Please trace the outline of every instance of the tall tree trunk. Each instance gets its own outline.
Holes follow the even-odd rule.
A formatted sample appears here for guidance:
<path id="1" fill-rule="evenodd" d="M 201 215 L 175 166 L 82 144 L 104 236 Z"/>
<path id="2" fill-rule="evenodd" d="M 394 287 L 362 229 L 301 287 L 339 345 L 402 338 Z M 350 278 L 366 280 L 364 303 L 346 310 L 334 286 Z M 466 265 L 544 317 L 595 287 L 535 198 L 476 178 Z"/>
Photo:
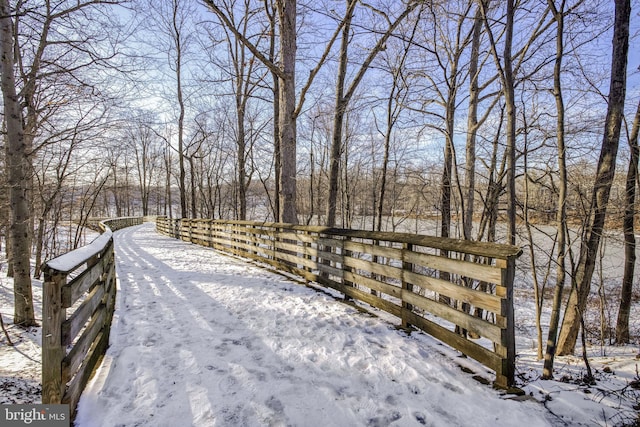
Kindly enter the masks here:
<path id="1" fill-rule="evenodd" d="M 553 368 L 556 349 L 558 328 L 566 275 L 566 210 L 567 188 L 567 175 L 565 137 L 565 110 L 562 92 L 561 76 L 564 51 L 564 0 L 561 3 L 560 10 L 556 7 L 553 0 L 547 0 L 552 11 L 557 26 L 556 37 L 556 54 L 554 70 L 554 94 L 557 112 L 556 129 L 556 136 L 559 180 L 558 187 L 558 195 L 556 219 L 557 236 L 556 281 L 551 315 L 546 346 L 543 374 L 543 379 L 553 379 Z"/>
<path id="2" fill-rule="evenodd" d="M 507 163 L 506 176 L 507 210 L 507 243 L 515 245 L 516 241 L 516 201 L 515 176 L 516 122 L 516 113 L 514 83 L 512 60 L 512 48 L 515 6 L 514 0 L 507 0 L 507 5 L 504 50 L 503 56 L 504 66 L 504 80 L 503 78 L 507 119 L 506 124 L 506 159 Z"/>
<path id="3" fill-rule="evenodd" d="M 638 144 L 638 137 L 640 125 L 640 104 L 639 102 L 634 120 L 631 134 L 629 139 L 630 151 L 629 165 L 626 180 L 626 189 L 625 196 L 626 200 L 624 218 L 625 262 L 620 302 L 616 326 L 616 343 L 621 344 L 630 342 L 629 327 L 629 323 L 636 258 L 635 219 L 635 208 L 636 186 L 638 175 L 640 148 Z"/>
<path id="4" fill-rule="evenodd" d="M 165 214 L 171 219 L 173 219 L 173 200 L 171 186 L 171 160 L 170 147 L 167 146 L 164 153 L 165 171 L 166 171 L 165 182 L 166 191 L 165 200 Z"/>
<path id="5" fill-rule="evenodd" d="M 237 93 L 236 96 L 237 127 L 237 161 L 238 167 L 237 178 L 239 206 L 238 219 L 242 220 L 246 220 L 246 211 L 247 207 L 246 194 L 246 155 L 245 153 L 246 147 L 244 122 L 245 118 L 245 114 L 244 103 L 241 98 L 242 96 Z M 242 90 L 242 80 L 239 79 L 237 90 Z"/>
<path id="6" fill-rule="evenodd" d="M 597 168 L 590 208 L 590 216 L 580 250 L 580 254 L 576 272 L 574 276 L 572 289 L 563 320 L 558 343 L 558 355 L 573 354 L 581 324 L 580 320 L 586 307 L 599 246 L 606 217 L 606 210 L 609 199 L 611 186 L 614 178 L 626 89 L 626 74 L 629 40 L 630 0 L 616 0 L 610 87 L 602 146 Z"/>
<path id="7" fill-rule="evenodd" d="M 280 202 L 280 195 L 282 158 L 281 149 L 281 141 L 279 137 L 280 130 L 279 113 L 280 108 L 279 101 L 279 81 L 277 75 L 273 75 L 274 83 L 274 100 L 273 104 L 274 116 L 273 130 L 274 138 L 274 169 L 275 173 L 274 180 L 274 198 L 273 215 L 276 222 L 282 221 Z"/>
<path id="8" fill-rule="evenodd" d="M 482 241 L 486 233 L 486 240 L 490 242 L 495 242 L 495 224 L 497 220 L 497 213 L 499 197 L 503 190 L 501 186 L 502 178 L 504 174 L 504 158 L 499 171 L 498 168 L 498 150 L 504 118 L 504 109 L 501 109 L 498 125 L 492 144 L 491 158 L 489 168 L 487 172 L 488 178 L 486 193 L 483 200 L 483 209 L 476 240 Z"/>
<path id="9" fill-rule="evenodd" d="M 272 206 L 274 221 L 278 222 L 282 221 L 280 204 L 281 164 L 281 155 L 280 124 L 279 116 L 280 112 L 279 97 L 280 88 L 278 75 L 272 69 L 271 73 L 273 85 L 272 89 L 273 97 L 273 130 L 274 152 L 274 189 L 273 206 Z M 276 63 L 276 31 L 277 27 L 276 20 L 276 12 L 273 6 L 273 0 L 264 0 L 265 9 L 269 22 L 270 33 L 269 44 L 269 53 L 268 60 L 272 63 Z"/>
<path id="10" fill-rule="evenodd" d="M 377 218 L 376 231 L 382 231 L 382 221 L 385 197 L 390 150 L 390 146 L 393 127 L 395 122 L 393 115 L 393 108 L 394 94 L 392 89 L 392 92 L 389 96 L 387 104 L 387 128 L 384 137 L 384 150 L 381 174 L 380 191 L 378 199 L 377 214 Z M 396 89 L 399 71 L 394 72 L 394 89 Z"/>
<path id="11" fill-rule="evenodd" d="M 8 0 L 0 0 L 0 45 L 1 83 L 4 105 L 4 115 L 6 126 L 6 165 L 8 177 L 10 211 L 11 215 L 9 227 L 9 251 L 12 257 L 14 288 L 14 323 L 27 327 L 36 325 L 34 310 L 30 272 L 30 249 L 31 245 L 29 228 L 30 212 L 27 192 L 29 176 L 25 166 L 28 162 L 28 157 L 19 98 L 17 94 L 14 72 L 14 47 L 12 13 Z"/>
<path id="12" fill-rule="evenodd" d="M 282 74 L 279 78 L 279 131 L 281 162 L 280 183 L 280 205 L 281 211 L 280 218 L 283 222 L 297 224 L 296 193 L 296 157 L 297 153 L 296 138 L 296 98 L 295 69 L 297 42 L 296 12 L 296 0 L 276 0 L 279 15 L 280 37 L 280 54 Z"/>
<path id="13" fill-rule="evenodd" d="M 184 135 L 185 105 L 183 93 L 182 74 L 182 57 L 183 51 L 181 30 L 178 21 L 178 9 L 179 5 L 177 0 L 173 0 L 173 14 L 172 18 L 173 28 L 173 35 L 175 46 L 175 57 L 176 93 L 179 108 L 178 125 L 178 147 L 179 173 L 179 186 L 180 196 L 181 218 L 188 218 L 186 180 L 185 162 L 184 147 Z"/>
<path id="14" fill-rule="evenodd" d="M 197 180 L 195 174 L 194 155 L 192 155 L 187 158 L 189 163 L 190 176 L 191 204 L 191 218 L 198 218 L 197 209 L 197 183 L 196 185 Z"/>
<path id="15" fill-rule="evenodd" d="M 450 236 L 451 217 L 451 190 L 452 178 L 453 156 L 453 134 L 448 132 L 453 132 L 454 128 L 455 100 L 449 99 L 447 103 L 446 121 L 447 133 L 445 140 L 445 144 L 441 185 L 441 236 L 446 238 Z M 441 256 L 448 256 L 448 251 L 442 250 Z"/>
<path id="16" fill-rule="evenodd" d="M 445 144 L 440 194 L 441 196 L 441 222 L 440 233 L 441 237 L 446 238 L 450 237 L 451 217 L 451 190 L 452 178 L 453 156 L 453 139 L 455 106 L 455 95 L 450 92 L 447 100 L 446 111 L 446 124 L 447 132 L 445 138 Z M 450 272 L 441 270 L 439 273 L 439 278 L 446 281 L 450 280 Z M 451 304 L 451 299 L 449 296 L 439 295 L 439 302 L 446 304 Z M 440 249 L 440 256 L 445 257 L 449 257 L 449 251 L 445 249 Z M 454 99 L 450 99 L 453 95 Z"/>
<path id="17" fill-rule="evenodd" d="M 460 31 L 462 23 L 462 18 L 456 24 L 458 29 L 452 49 L 448 55 L 450 58 L 448 64 L 450 68 L 446 86 L 448 87 L 445 103 L 445 141 L 443 165 L 440 194 L 441 212 L 441 237 L 446 238 L 450 237 L 451 228 L 452 200 L 452 189 L 454 169 L 458 163 L 454 161 L 455 153 L 454 138 L 455 128 L 459 65 L 461 55 L 466 42 L 462 40 Z M 450 273 L 445 271 L 440 271 L 439 274 L 440 279 L 449 281 L 451 277 Z M 439 301 L 446 304 L 451 304 L 451 298 L 440 294 Z M 441 257 L 448 257 L 450 252 L 444 248 L 440 252 Z M 464 204 L 464 200 L 461 196 L 460 203 Z M 455 172 L 457 177 L 457 169 Z"/>
<path id="18" fill-rule="evenodd" d="M 392 33 L 405 18 L 418 6 L 418 2 L 410 2 L 404 10 L 389 26 L 385 32 L 378 40 L 358 70 L 345 93 L 344 91 L 348 59 L 347 55 L 348 49 L 350 26 L 354 8 L 356 4 L 356 0 L 346 0 L 347 10 L 343 23 L 339 69 L 336 90 L 336 104 L 334 112 L 334 121 L 331 153 L 330 157 L 329 190 L 327 205 L 327 226 L 335 225 L 338 189 L 340 174 L 340 155 L 342 151 L 342 130 L 344 117 L 348 105 L 354 93 L 374 59 L 385 46 Z"/>
<path id="19" fill-rule="evenodd" d="M 350 26 L 353 15 L 353 9 L 350 4 L 356 0 L 346 0 L 347 4 L 347 16 L 345 16 L 340 48 L 338 73 L 336 80 L 336 97 L 333 122 L 333 130 L 330 157 L 329 184 L 326 225 L 331 227 L 336 224 L 337 197 L 338 191 L 340 168 L 341 155 L 343 147 L 342 140 L 342 135 L 344 117 L 349 100 L 344 97 L 346 76 L 348 61 L 348 51 L 350 32 Z"/>
<path id="20" fill-rule="evenodd" d="M 112 171 L 113 175 L 113 189 L 112 189 L 114 200 L 115 210 L 115 214 L 117 218 L 123 216 L 121 208 L 120 195 L 118 187 L 119 183 L 118 182 L 118 171 L 116 166 L 117 158 L 116 158 L 111 166 Z"/>
<path id="21" fill-rule="evenodd" d="M 475 187 L 476 138 L 479 125 L 478 122 L 478 114 L 479 92 L 478 84 L 479 70 L 479 55 L 482 24 L 480 8 L 477 8 L 474 20 L 474 24 L 471 48 L 471 55 L 469 65 L 469 75 L 470 79 L 469 92 L 469 101 L 467 125 L 466 157 L 465 160 L 465 180 L 464 184 L 466 193 L 464 203 L 465 209 L 463 213 L 463 236 L 465 240 L 472 240 L 472 234 L 473 219 L 474 211 Z"/>
<path id="22" fill-rule="evenodd" d="M 506 0 L 506 8 L 504 38 L 504 48 L 502 56 L 503 65 L 501 65 L 500 57 L 497 51 L 497 45 L 487 16 L 488 2 L 483 0 L 478 0 L 483 22 L 486 28 L 490 43 L 490 47 L 502 84 L 505 101 L 506 123 L 506 139 L 505 158 L 506 164 L 505 175 L 506 181 L 505 185 L 507 197 L 507 243 L 515 245 L 516 229 L 515 225 L 516 215 L 515 178 L 515 150 L 516 128 L 516 116 L 514 80 L 512 61 L 512 48 L 515 7 L 514 0 Z"/>

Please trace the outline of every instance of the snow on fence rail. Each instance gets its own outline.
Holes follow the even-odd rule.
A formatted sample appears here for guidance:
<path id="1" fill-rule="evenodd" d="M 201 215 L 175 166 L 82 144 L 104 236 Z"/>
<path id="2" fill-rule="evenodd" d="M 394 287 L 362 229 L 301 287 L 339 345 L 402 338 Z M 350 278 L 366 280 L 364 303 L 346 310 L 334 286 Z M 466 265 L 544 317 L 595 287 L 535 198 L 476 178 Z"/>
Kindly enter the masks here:
<path id="1" fill-rule="evenodd" d="M 377 232 L 285 224 L 201 219 L 169 219 L 159 216 L 156 221 L 157 231 L 163 234 L 269 264 L 277 268 L 339 291 L 347 298 L 356 299 L 397 316 L 405 328 L 416 327 L 460 351 L 496 372 L 495 385 L 505 389 L 514 383 L 515 351 L 513 300 L 513 286 L 516 258 L 522 253 L 520 248 L 508 245 L 466 241 L 403 233 Z"/>
<path id="2" fill-rule="evenodd" d="M 108 346 L 110 327 L 114 309 L 116 289 L 115 282 L 115 266 L 112 231 L 143 223 L 143 217 L 129 217 L 103 221 L 100 226 L 104 233 L 87 245 L 46 262 L 44 269 L 42 350 L 42 404 L 69 404 L 74 416 L 78 400 L 91 375 Z"/>

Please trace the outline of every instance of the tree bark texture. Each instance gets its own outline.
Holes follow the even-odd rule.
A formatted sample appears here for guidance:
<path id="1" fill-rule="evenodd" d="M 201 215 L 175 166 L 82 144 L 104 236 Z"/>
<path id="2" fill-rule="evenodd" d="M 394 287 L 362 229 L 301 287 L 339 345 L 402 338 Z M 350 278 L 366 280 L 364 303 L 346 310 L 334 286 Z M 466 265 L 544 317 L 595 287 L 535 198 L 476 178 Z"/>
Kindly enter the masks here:
<path id="1" fill-rule="evenodd" d="M 280 29 L 280 53 L 282 74 L 279 78 L 279 87 L 280 91 L 279 98 L 279 135 L 281 152 L 280 193 L 281 220 L 286 223 L 297 224 L 296 191 L 296 155 L 297 151 L 296 138 L 296 100 L 295 67 L 297 43 L 296 36 L 297 32 L 296 21 L 296 0 L 277 0 Z"/>
<path id="2" fill-rule="evenodd" d="M 504 65 L 504 92 L 507 118 L 506 123 L 506 159 L 507 163 L 506 178 L 507 208 L 507 243 L 515 246 L 516 240 L 516 201 L 515 172 L 516 126 L 517 128 L 513 69 L 512 62 L 512 47 L 515 7 L 514 0 L 507 0 L 507 6 L 504 51 L 503 55 Z"/>
<path id="3" fill-rule="evenodd" d="M 465 170 L 465 194 L 463 228 L 463 236 L 465 240 L 471 240 L 474 210 L 475 189 L 476 138 L 479 125 L 478 120 L 479 89 L 478 85 L 479 69 L 479 58 L 482 24 L 482 16 L 479 6 L 474 17 L 473 33 L 471 47 L 471 55 L 469 65 L 469 76 L 470 80 L 469 91 L 469 101 L 467 125 L 468 133 L 467 132 Z"/>
<path id="4" fill-rule="evenodd" d="M 632 291 L 635 271 L 636 255 L 635 220 L 635 215 L 636 183 L 638 179 L 638 172 L 640 152 L 640 148 L 638 144 L 638 136 L 640 128 L 640 104 L 639 102 L 634 120 L 632 130 L 629 141 L 630 149 L 630 154 L 629 165 L 626 178 L 626 191 L 625 195 L 626 201 L 623 226 L 624 231 L 625 253 L 625 260 L 620 302 L 616 326 L 616 343 L 621 344 L 630 343 L 629 328 L 629 321 L 632 298 Z"/>
<path id="5" fill-rule="evenodd" d="M 28 155 L 24 131 L 19 97 L 17 95 L 15 77 L 13 68 L 14 56 L 13 24 L 8 0 L 0 0 L 0 44 L 1 86 L 3 94 L 4 108 L 4 115 L 6 126 L 6 163 L 8 179 L 10 212 L 9 237 L 8 242 L 13 265 L 14 295 L 14 323 L 26 327 L 36 325 L 33 304 L 30 270 L 30 234 L 29 230 L 30 212 L 27 193 L 29 180 L 28 169 L 24 167 L 28 162 Z"/>

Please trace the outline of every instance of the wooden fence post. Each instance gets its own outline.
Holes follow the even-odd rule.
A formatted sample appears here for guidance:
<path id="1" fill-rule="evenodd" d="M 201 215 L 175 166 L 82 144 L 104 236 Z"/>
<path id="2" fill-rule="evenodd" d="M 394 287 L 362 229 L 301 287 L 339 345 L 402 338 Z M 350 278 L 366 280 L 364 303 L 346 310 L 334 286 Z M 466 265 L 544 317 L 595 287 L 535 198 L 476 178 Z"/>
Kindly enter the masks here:
<path id="1" fill-rule="evenodd" d="M 506 293 L 502 298 L 502 314 L 506 320 L 506 326 L 501 331 L 501 339 L 504 349 L 502 356 L 502 361 L 501 372 L 497 372 L 496 379 L 496 385 L 503 388 L 508 388 L 514 385 L 515 379 L 515 359 L 516 355 L 515 334 L 515 323 L 513 301 L 513 285 L 515 274 L 516 256 L 510 256 L 505 260 L 499 260 L 498 262 L 502 268 L 502 284 L 506 289 Z"/>
<path id="2" fill-rule="evenodd" d="M 66 274 L 53 273 L 45 267 L 45 278 L 43 286 L 43 316 L 42 339 L 42 404 L 57 404 L 61 403 L 66 384 L 62 384 L 62 361 L 65 356 L 65 350 L 62 344 L 62 324 L 66 317 L 66 310 L 62 306 L 62 288 L 66 281 Z"/>
<path id="3" fill-rule="evenodd" d="M 402 328 L 410 330 L 411 326 L 407 319 L 407 314 L 413 310 L 413 306 L 409 303 L 406 302 L 404 296 L 405 292 L 413 293 L 413 285 L 405 280 L 406 272 L 413 272 L 413 264 L 405 260 L 407 252 L 413 252 L 413 244 L 409 243 L 403 243 L 402 258 L 402 288 L 401 292 L 402 298 L 402 309 L 401 324 Z"/>

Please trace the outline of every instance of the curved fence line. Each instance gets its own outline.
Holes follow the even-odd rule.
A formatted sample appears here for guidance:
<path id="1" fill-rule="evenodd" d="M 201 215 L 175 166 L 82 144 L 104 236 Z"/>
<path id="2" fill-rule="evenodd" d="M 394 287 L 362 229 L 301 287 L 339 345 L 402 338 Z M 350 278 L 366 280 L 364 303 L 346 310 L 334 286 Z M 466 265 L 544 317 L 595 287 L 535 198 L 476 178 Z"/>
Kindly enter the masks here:
<path id="1" fill-rule="evenodd" d="M 516 260 L 522 249 L 513 246 L 482 242 L 474 242 L 404 233 L 376 232 L 274 223 L 201 219 L 170 219 L 159 216 L 156 221 L 157 231 L 162 234 L 268 264 L 274 267 L 339 291 L 347 298 L 359 300 L 398 317 L 405 328 L 418 328 L 485 365 L 496 373 L 495 385 L 504 389 L 514 384 L 515 358 L 515 336 L 513 306 L 513 285 Z"/>
<path id="2" fill-rule="evenodd" d="M 78 400 L 91 375 L 107 349 L 110 329 L 115 304 L 116 288 L 115 263 L 112 232 L 130 226 L 142 224 L 143 217 L 128 217 L 103 221 L 99 224 L 103 233 L 89 244 L 55 258 L 46 262 L 44 268 L 42 346 L 42 404 L 69 404 L 73 418 Z"/>

